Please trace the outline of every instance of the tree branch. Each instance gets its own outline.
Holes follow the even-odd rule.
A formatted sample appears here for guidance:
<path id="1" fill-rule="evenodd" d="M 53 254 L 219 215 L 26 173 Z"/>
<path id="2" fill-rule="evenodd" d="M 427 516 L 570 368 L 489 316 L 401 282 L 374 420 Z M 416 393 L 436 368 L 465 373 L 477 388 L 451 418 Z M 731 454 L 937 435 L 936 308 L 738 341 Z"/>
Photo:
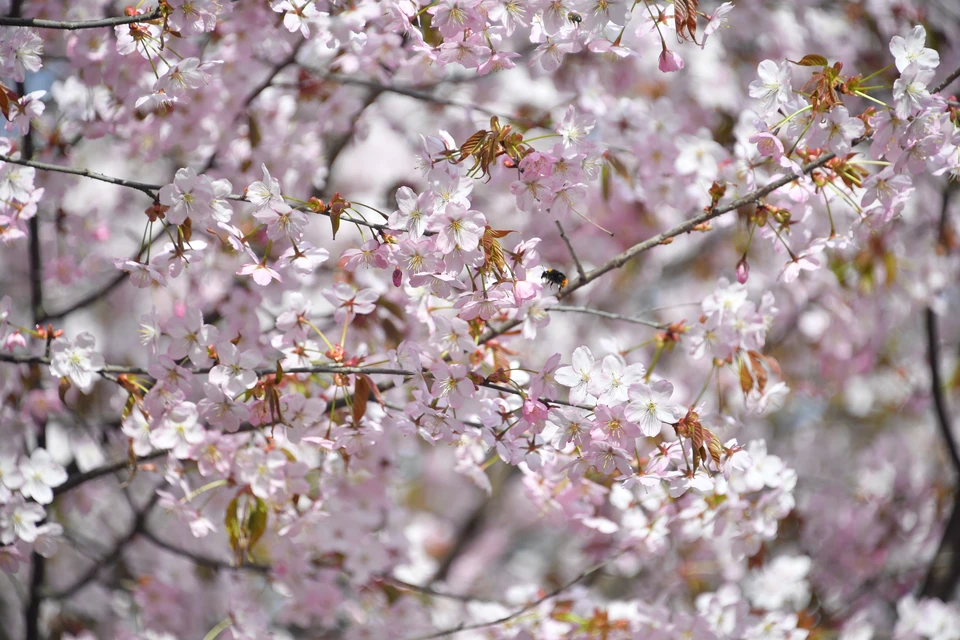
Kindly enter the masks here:
<path id="1" fill-rule="evenodd" d="M 488 622 L 468 624 L 462 623 L 458 626 L 437 631 L 433 633 L 408 639 L 409 640 L 431 640 L 451 635 L 463 631 L 479 629 L 507 623 L 516 618 L 537 607 L 544 602 L 557 596 L 584 579 L 605 567 L 624 552 L 620 551 L 603 561 L 585 570 L 576 577 L 563 585 L 508 615 Z"/>
<path id="2" fill-rule="evenodd" d="M 289 55 L 273 67 L 267 77 L 258 85 L 248 95 L 243 102 L 243 110 L 234 116 L 233 123 L 237 120 L 243 112 L 247 111 L 256 98 L 260 96 L 262 92 L 271 86 L 274 80 L 279 73 L 288 66 L 296 61 L 296 57 L 306 40 L 301 38 L 296 44 Z M 211 169 L 216 164 L 217 151 L 215 149 L 198 173 L 205 173 Z"/>
<path id="3" fill-rule="evenodd" d="M 703 212 L 664 232 L 634 245 L 570 285 L 557 295 L 560 300 L 564 298 L 610 271 L 619 268 L 643 253 L 661 244 L 666 240 L 690 232 L 696 227 L 715 218 L 750 204 L 755 203 L 772 192 L 809 173 L 825 165 L 837 157 L 831 151 L 802 166 L 801 171 L 784 176 L 726 205 Z M 522 320 L 512 320 L 499 327 L 488 332 L 480 338 L 479 344 L 483 344 L 499 336 L 520 324 Z M 960 76 L 960 66 L 930 91 L 938 94 Z M 853 146 L 871 141 L 873 136 L 865 136 L 853 142 Z"/>
<path id="4" fill-rule="evenodd" d="M 155 545 L 172 553 L 186 558 L 195 564 L 209 568 L 219 570 L 246 570 L 264 574 L 269 573 L 271 569 L 269 566 L 252 563 L 245 563 L 239 566 L 235 566 L 229 562 L 224 561 L 214 558 L 207 557 L 176 546 L 159 538 L 148 529 L 144 528 L 140 533 L 148 540 Z"/>
<path id="5" fill-rule="evenodd" d="M 43 19 L 14 17 L 0 17 L 0 27 L 23 27 L 65 30 L 76 30 L 118 26 L 126 24 L 145 22 L 162 18 L 162 14 L 159 7 L 150 13 L 132 16 L 121 16 L 99 19 L 80 21 L 59 21 Z"/>
<path id="6" fill-rule="evenodd" d="M 566 234 L 562 225 L 559 220 L 555 220 L 555 223 L 559 231 L 561 237 L 565 243 L 574 262 L 578 275 L 578 282 L 586 278 L 586 274 L 570 240 Z"/>
<path id="7" fill-rule="evenodd" d="M 68 598 L 78 592 L 95 579 L 102 569 L 115 563 L 121 556 L 124 550 L 142 530 L 150 513 L 160 498 L 158 493 L 154 492 L 144 507 L 134 511 L 134 520 L 129 533 L 119 540 L 111 551 L 98 561 L 69 586 L 61 590 L 47 594 L 43 597 L 51 599 L 63 599 Z"/>
<path id="8" fill-rule="evenodd" d="M 950 599 L 960 577 L 960 554 L 957 549 L 960 544 L 960 490 L 955 489 L 954 503 L 939 546 L 937 551 L 932 559 L 921 589 L 921 597 L 935 597 L 944 600 Z M 925 321 L 928 346 L 928 360 L 931 376 L 931 394 L 938 426 L 947 448 L 950 459 L 955 470 L 960 478 L 960 454 L 943 392 L 943 383 L 940 370 L 940 345 L 936 315 L 932 308 L 928 307 L 925 312 Z M 953 192 L 953 185 L 948 183 L 943 192 L 942 206 L 937 236 L 938 243 L 942 242 L 945 233 L 951 196 Z"/>
<path id="9" fill-rule="evenodd" d="M 156 200 L 156 194 L 162 186 L 113 177 L 81 168 L 75 168 L 34 161 L 24 153 L 25 158 L 17 159 L 8 156 L 0 155 L 0 161 L 26 166 L 46 171 L 55 172 L 84 177 L 119 186 L 131 188 L 142 192 Z"/>
<path id="10" fill-rule="evenodd" d="M 70 475 L 64 483 L 54 488 L 53 493 L 55 497 L 63 494 L 89 481 L 127 469 L 130 465 L 130 459 L 124 459 L 124 460 L 99 466 L 84 472 Z M 136 458 L 137 463 L 144 462 L 153 460 L 167 455 L 168 450 L 158 450 Z"/>
<path id="11" fill-rule="evenodd" d="M 60 311 L 49 313 L 45 313 L 41 320 L 43 322 L 61 319 L 75 312 L 103 299 L 127 280 L 131 272 L 120 270 L 106 285 L 89 293 Z M 165 236 L 165 228 L 161 228 L 152 238 L 130 258 L 134 261 L 138 261 L 145 250 L 153 245 Z"/>
<path id="12" fill-rule="evenodd" d="M 653 328 L 662 330 L 667 328 L 668 324 L 659 323 L 637 317 L 608 312 L 585 307 L 557 305 L 545 309 L 550 312 L 573 312 L 594 315 L 608 319 L 628 322 L 647 326 Z"/>

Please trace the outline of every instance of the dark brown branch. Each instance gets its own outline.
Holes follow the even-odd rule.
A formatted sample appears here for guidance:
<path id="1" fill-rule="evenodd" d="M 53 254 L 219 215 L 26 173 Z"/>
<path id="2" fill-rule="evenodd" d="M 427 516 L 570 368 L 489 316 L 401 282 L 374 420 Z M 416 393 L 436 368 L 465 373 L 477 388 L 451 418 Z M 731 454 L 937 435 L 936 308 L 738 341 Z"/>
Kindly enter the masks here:
<path id="1" fill-rule="evenodd" d="M 955 490 L 954 503 L 937 552 L 932 559 L 921 589 L 921 597 L 934 597 L 949 601 L 960 578 L 960 554 L 957 549 L 960 545 L 960 490 Z M 938 334 L 937 318 L 932 308 L 927 307 L 925 314 L 925 321 L 928 346 L 928 363 L 931 375 L 931 392 L 937 424 L 946 446 L 952 464 L 956 472 L 960 475 L 960 454 L 943 391 L 943 384 L 940 368 L 940 342 Z M 954 189 L 952 184 L 948 184 L 944 189 L 937 239 L 941 244 L 947 227 L 950 200 Z"/>
<path id="2" fill-rule="evenodd" d="M 143 529 L 149 515 L 159 499 L 159 495 L 155 491 L 143 508 L 134 510 L 134 520 L 129 533 L 116 542 L 113 549 L 71 584 L 64 589 L 47 594 L 45 598 L 56 599 L 64 599 L 70 597 L 78 592 L 95 579 L 101 570 L 112 565 L 119 560 L 125 549 Z"/>
<path id="3" fill-rule="evenodd" d="M 92 480 L 121 471 L 128 468 L 131 462 L 126 459 L 121 461 L 106 464 L 89 470 L 85 472 L 70 475 L 64 483 L 53 489 L 54 496 L 59 496 L 74 488 Z M 146 462 L 167 455 L 167 450 L 155 451 L 145 455 L 137 457 L 137 462 Z"/>
<path id="4" fill-rule="evenodd" d="M 132 16 L 122 16 L 82 21 L 61 21 L 31 18 L 9 17 L 0 17 L 0 26 L 40 28 L 63 30 L 74 30 L 111 27 L 160 19 L 162 15 L 159 7 L 150 13 Z"/>
<path id="5" fill-rule="evenodd" d="M 252 563 L 245 563 L 239 566 L 235 566 L 229 562 L 201 555 L 176 546 L 159 538 L 148 529 L 144 528 L 140 533 L 153 544 L 169 552 L 187 559 L 197 565 L 217 570 L 245 570 L 260 573 L 270 573 L 271 567 Z"/>
<path id="6" fill-rule="evenodd" d="M 31 566 L 28 593 L 24 613 L 25 640 L 37 640 L 40 636 L 40 609 L 42 601 L 41 591 L 45 580 L 46 566 L 46 559 L 34 550 L 31 554 Z M 42 263 L 40 241 L 39 216 L 34 214 L 28 222 L 28 252 L 31 311 L 32 320 L 37 323 L 43 314 Z M 34 154 L 34 146 L 32 132 L 29 128 L 22 139 L 22 157 L 29 162 Z M 22 14 L 22 0 L 13 0 L 9 16 L 10 20 L 19 20 Z M 46 444 L 46 418 L 39 426 L 37 446 L 43 448 Z M 26 95 L 25 83 L 21 81 L 16 83 L 18 95 Z M 35 388 L 39 387 L 39 382 L 34 381 L 28 386 Z"/>
<path id="7" fill-rule="evenodd" d="M 89 293 L 65 308 L 55 312 L 47 313 L 41 318 L 41 322 L 61 319 L 77 311 L 93 304 L 105 298 L 129 278 L 131 272 L 125 271 L 118 271 L 106 285 Z M 129 259 L 136 261 L 140 260 L 144 251 L 165 236 L 165 231 L 162 227 L 153 237 Z"/>
<path id="8" fill-rule="evenodd" d="M 47 171 L 55 172 L 84 177 L 119 186 L 131 188 L 142 192 L 156 200 L 156 194 L 162 185 L 149 184 L 131 180 L 116 178 L 82 168 L 76 168 L 34 161 L 24 152 L 24 157 L 20 159 L 0 155 L 0 161 L 12 163 Z"/>

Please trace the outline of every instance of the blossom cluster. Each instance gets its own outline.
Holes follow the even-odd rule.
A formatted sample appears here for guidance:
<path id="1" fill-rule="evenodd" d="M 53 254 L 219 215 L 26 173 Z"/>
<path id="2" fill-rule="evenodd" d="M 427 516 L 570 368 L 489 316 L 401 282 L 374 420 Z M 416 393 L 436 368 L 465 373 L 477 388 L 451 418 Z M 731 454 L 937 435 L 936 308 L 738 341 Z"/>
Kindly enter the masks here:
<path id="1" fill-rule="evenodd" d="M 0 101 L 7 134 L 0 147 L 0 567 L 26 594 L 26 627 L 77 638 L 283 637 L 556 639 L 589 637 L 859 639 L 889 627 L 899 639 L 950 637 L 959 613 L 925 578 L 956 490 L 938 465 L 948 422 L 936 433 L 927 407 L 956 388 L 956 371 L 941 377 L 937 322 L 946 342 L 960 334 L 949 286 L 960 273 L 951 190 L 941 184 L 960 170 L 960 111 L 945 89 L 960 29 L 907 7 L 867 3 L 863 21 L 808 3 L 779 7 L 575 0 L 165 2 L 128 8 L 115 20 L 108 2 L 10 4 L 12 26 L 37 17 L 34 27 L 0 26 Z"/>

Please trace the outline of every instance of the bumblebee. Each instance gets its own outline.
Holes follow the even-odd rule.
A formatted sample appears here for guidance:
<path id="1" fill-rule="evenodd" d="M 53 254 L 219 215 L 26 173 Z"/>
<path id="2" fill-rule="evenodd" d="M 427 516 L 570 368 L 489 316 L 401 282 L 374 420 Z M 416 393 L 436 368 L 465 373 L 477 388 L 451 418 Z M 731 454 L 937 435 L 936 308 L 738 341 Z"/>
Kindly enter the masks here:
<path id="1" fill-rule="evenodd" d="M 580 14 L 572 11 L 570 11 L 567 16 L 570 21 L 571 22 L 578 25 L 582 22 L 583 18 Z"/>
<path id="2" fill-rule="evenodd" d="M 568 280 L 565 274 L 555 269 L 547 269 L 542 274 L 542 279 L 549 282 L 551 284 L 557 285 L 559 291 L 568 285 Z"/>

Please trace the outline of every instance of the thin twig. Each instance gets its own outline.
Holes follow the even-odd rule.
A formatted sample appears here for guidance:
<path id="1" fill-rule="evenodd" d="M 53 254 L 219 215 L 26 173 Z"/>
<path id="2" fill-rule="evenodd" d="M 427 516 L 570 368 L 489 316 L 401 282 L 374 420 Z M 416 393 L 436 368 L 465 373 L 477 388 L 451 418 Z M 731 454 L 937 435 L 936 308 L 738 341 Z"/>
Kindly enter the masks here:
<path id="1" fill-rule="evenodd" d="M 375 367 L 351 367 L 318 365 L 309 367 L 296 367 L 282 370 L 284 374 L 304 374 L 327 373 L 392 375 L 409 376 L 416 375 L 415 372 L 399 369 Z M 0 362 L 7 362 L 19 364 L 30 364 L 51 365 L 51 358 L 44 356 L 31 356 L 0 353 Z M 113 365 L 107 365 L 102 368 L 103 372 L 113 374 L 124 374 L 150 376 L 148 370 L 142 367 Z M 209 374 L 213 367 L 201 367 L 193 368 L 183 367 L 188 371 L 194 374 L 201 375 Z M 277 368 L 259 368 L 254 370 L 258 376 L 268 376 L 276 373 Z"/>
<path id="2" fill-rule="evenodd" d="M 131 463 L 130 459 L 125 459 L 120 461 L 105 464 L 83 472 L 70 475 L 64 483 L 54 488 L 53 491 L 54 496 L 59 496 L 89 481 L 127 469 Z M 137 463 L 150 461 L 164 456 L 168 454 L 168 450 L 158 450 L 136 458 Z"/>
<path id="3" fill-rule="evenodd" d="M 145 183 L 112 177 L 82 168 L 64 167 L 64 166 L 13 158 L 8 156 L 0 155 L 0 162 L 9 162 L 42 170 L 89 178 L 115 185 L 134 189 L 142 192 L 157 200 L 155 195 L 164 185 Z M 386 225 L 368 222 L 364 220 L 340 215 L 341 221 L 368 227 L 375 230 L 386 230 L 390 228 Z M 231 194 L 223 197 L 228 200 L 240 202 L 251 202 L 248 198 L 241 194 Z M 305 204 L 294 208 L 303 211 L 310 211 Z M 320 214 L 329 217 L 329 212 L 320 212 Z M 425 232 L 425 235 L 433 235 L 433 232 Z"/>
<path id="4" fill-rule="evenodd" d="M 622 554 L 622 551 L 582 572 L 576 577 L 563 585 L 508 615 L 488 622 L 467 624 L 465 623 L 429 634 L 408 639 L 409 640 L 430 640 L 451 635 L 463 631 L 479 629 L 506 623 L 537 607 L 544 602 L 561 594 L 568 589 L 609 564 Z"/>
<path id="5" fill-rule="evenodd" d="M 667 324 L 647 320 L 637 317 L 603 311 L 585 307 L 558 305 L 546 308 L 550 312 L 573 312 L 594 315 L 608 319 L 628 322 L 642 325 L 661 330 L 667 328 Z"/>
<path id="6" fill-rule="evenodd" d="M 103 299 L 127 280 L 132 272 L 120 270 L 106 285 L 87 294 L 78 300 L 59 311 L 44 314 L 41 320 L 43 322 L 61 319 L 75 312 Z M 165 229 L 161 228 L 144 246 L 140 247 L 130 260 L 139 261 L 144 251 L 166 236 Z"/>
<path id="7" fill-rule="evenodd" d="M 960 474 L 960 455 L 943 393 L 943 383 L 939 366 L 940 352 L 936 313 L 928 307 L 925 313 L 925 320 L 928 343 L 928 362 L 931 375 L 931 393 L 938 426 L 947 448 L 950 460 L 955 470 Z"/>
<path id="8" fill-rule="evenodd" d="M 464 602 L 476 602 L 499 603 L 496 599 L 468 595 L 454 594 L 447 592 L 439 591 L 428 586 L 421 586 L 412 584 L 389 575 L 380 575 L 381 579 L 398 587 L 426 595 L 441 598 L 454 600 Z"/>
<path id="9" fill-rule="evenodd" d="M 241 114 L 248 111 L 252 103 L 268 88 L 272 85 L 277 75 L 289 65 L 294 63 L 301 48 L 306 41 L 305 39 L 299 39 L 297 43 L 293 48 L 290 54 L 273 67 L 267 77 L 258 85 L 248 95 L 243 102 L 243 109 L 234 116 L 233 123 L 239 118 Z M 215 165 L 218 152 L 216 148 L 205 163 L 199 173 L 205 173 L 211 169 Z"/>
<path id="10" fill-rule="evenodd" d="M 149 184 L 131 180 L 116 178 L 82 168 L 76 168 L 34 161 L 24 153 L 25 157 L 18 159 L 8 156 L 0 155 L 0 162 L 8 162 L 46 171 L 56 172 L 84 177 L 119 186 L 131 188 L 142 192 L 156 200 L 156 194 L 160 189 L 162 185 Z"/>
<path id="11" fill-rule="evenodd" d="M 10 17 L 0 17 L 0 26 L 40 28 L 64 30 L 76 30 L 118 26 L 160 19 L 163 16 L 159 7 L 150 13 L 132 16 L 123 16 L 81 21 L 59 21 L 46 19 Z"/>
<path id="12" fill-rule="evenodd" d="M 258 573 L 269 573 L 271 569 L 269 566 L 252 563 L 246 563 L 236 566 L 229 562 L 201 555 L 179 547 L 161 539 L 148 529 L 144 528 L 140 533 L 148 540 L 155 545 L 172 553 L 183 557 L 198 565 L 213 569 L 222 570 L 243 570 L 252 571 Z"/>
<path id="13" fill-rule="evenodd" d="M 555 220 L 555 223 L 559 231 L 561 237 L 565 243 L 574 262 L 578 275 L 578 282 L 586 278 L 586 273 L 575 251 L 571 241 L 566 234 L 562 225 L 559 220 Z"/>

